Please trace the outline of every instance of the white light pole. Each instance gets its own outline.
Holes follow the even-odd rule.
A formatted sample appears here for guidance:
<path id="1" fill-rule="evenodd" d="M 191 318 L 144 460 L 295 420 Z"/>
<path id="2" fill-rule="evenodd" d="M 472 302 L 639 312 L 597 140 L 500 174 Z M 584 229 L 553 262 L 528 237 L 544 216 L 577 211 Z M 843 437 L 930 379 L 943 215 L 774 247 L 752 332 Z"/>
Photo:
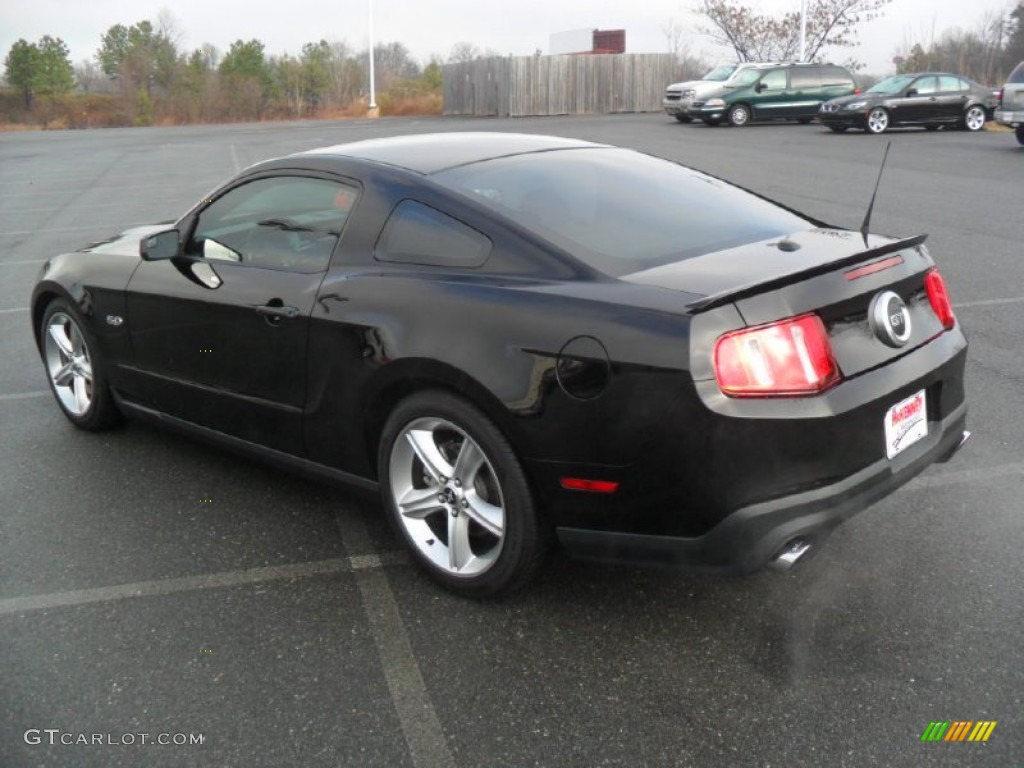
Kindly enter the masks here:
<path id="1" fill-rule="evenodd" d="M 369 7 L 369 103 L 368 107 L 372 115 L 377 108 L 375 100 L 375 88 L 374 47 L 373 10 L 373 0 L 370 0 Z"/>
<path id="2" fill-rule="evenodd" d="M 800 42 L 800 46 L 799 61 L 805 61 L 806 51 L 806 0 L 801 0 Z"/>

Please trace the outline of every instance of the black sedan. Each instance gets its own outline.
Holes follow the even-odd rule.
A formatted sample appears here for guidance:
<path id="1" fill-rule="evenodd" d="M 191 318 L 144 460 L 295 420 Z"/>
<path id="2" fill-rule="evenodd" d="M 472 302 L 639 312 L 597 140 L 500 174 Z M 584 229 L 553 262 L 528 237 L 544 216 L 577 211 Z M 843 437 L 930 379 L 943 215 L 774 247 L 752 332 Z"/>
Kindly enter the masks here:
<path id="1" fill-rule="evenodd" d="M 967 345 L 922 235 L 900 240 L 831 228 L 703 173 L 629 150 L 552 137 L 482 133 L 418 136 L 351 143 L 262 162 L 225 183 L 174 223 L 140 228 L 46 261 L 32 295 L 31 313 L 36 340 L 57 402 L 72 424 L 91 431 L 111 427 L 125 416 L 153 421 L 291 469 L 380 492 L 386 514 L 419 563 L 443 585 L 468 595 L 498 594 L 525 584 L 555 540 L 577 556 L 748 573 L 769 563 L 790 566 L 843 520 L 955 452 L 966 438 L 963 376 Z"/>
<path id="2" fill-rule="evenodd" d="M 980 131 L 996 106 L 992 90 L 965 78 L 951 73 L 921 73 L 891 76 L 877 83 L 862 94 L 829 100 L 821 105 L 818 115 L 823 124 L 835 132 L 843 132 L 852 127 L 859 128 L 869 133 L 880 134 L 893 127 L 922 126 L 928 130 L 936 130 L 942 127 L 956 127 L 971 131 Z"/>

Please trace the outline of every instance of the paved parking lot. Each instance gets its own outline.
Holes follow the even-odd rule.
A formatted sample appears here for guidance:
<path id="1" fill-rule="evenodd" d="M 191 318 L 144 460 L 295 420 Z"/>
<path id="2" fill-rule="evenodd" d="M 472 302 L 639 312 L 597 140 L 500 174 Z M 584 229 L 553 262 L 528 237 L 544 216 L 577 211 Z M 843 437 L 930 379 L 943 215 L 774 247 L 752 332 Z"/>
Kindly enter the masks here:
<path id="1" fill-rule="evenodd" d="M 0 135 L 0 750 L 2 766 L 678 766 L 1024 766 L 1024 367 L 1024 152 L 1008 133 L 895 132 L 886 138 L 828 133 L 819 126 L 755 126 L 737 129 L 684 126 L 658 115 L 506 120 L 389 120 Z M 292 477 L 138 423 L 98 436 L 73 430 L 51 401 L 29 327 L 26 301 L 43 258 L 134 224 L 171 219 L 240 167 L 270 156 L 355 139 L 412 132 L 469 130 L 541 132 L 621 144 L 680 160 L 841 226 L 859 227 L 887 138 L 893 142 L 871 229 L 896 236 L 927 232 L 971 342 L 968 372 L 972 442 L 952 463 L 937 467 L 839 529 L 816 556 L 792 572 L 733 579 L 583 565 L 556 556 L 532 590 L 503 601 L 474 603 L 438 590 L 407 563 L 373 499 Z M 994 720 L 998 723 L 987 743 L 920 743 L 921 733 L 934 720 Z"/>

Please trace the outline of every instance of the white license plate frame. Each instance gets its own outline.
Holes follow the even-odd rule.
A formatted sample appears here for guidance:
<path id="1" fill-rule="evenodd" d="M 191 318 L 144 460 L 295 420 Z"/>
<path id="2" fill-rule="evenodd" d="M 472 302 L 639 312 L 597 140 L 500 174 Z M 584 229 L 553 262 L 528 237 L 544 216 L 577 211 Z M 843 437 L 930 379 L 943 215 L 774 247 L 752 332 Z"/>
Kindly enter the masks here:
<path id="1" fill-rule="evenodd" d="M 922 389 L 898 402 L 888 409 L 885 415 L 883 424 L 887 459 L 891 460 L 898 455 L 927 436 L 928 430 L 926 390 Z"/>

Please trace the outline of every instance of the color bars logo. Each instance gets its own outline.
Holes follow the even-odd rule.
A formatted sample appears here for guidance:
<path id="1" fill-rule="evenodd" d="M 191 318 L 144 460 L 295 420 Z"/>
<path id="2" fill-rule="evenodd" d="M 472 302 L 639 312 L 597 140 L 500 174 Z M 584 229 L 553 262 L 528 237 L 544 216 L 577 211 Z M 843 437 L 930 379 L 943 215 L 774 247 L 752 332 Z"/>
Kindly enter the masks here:
<path id="1" fill-rule="evenodd" d="M 997 724 L 997 721 L 931 721 L 920 737 L 921 742 L 935 742 L 939 741 L 954 742 L 970 741 L 975 742 L 984 742 L 988 740 Z"/>

